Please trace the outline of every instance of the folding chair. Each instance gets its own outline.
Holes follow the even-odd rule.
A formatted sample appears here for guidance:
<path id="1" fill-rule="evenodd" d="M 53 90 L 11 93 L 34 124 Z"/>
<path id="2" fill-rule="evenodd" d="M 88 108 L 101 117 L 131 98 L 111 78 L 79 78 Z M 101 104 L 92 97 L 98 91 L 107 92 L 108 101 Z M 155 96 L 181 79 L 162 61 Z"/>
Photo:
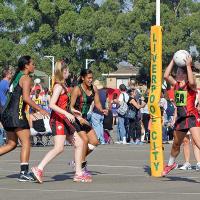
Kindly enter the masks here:
<path id="1" fill-rule="evenodd" d="M 44 126 L 45 130 L 46 131 L 38 131 L 38 130 L 34 128 L 34 125 L 33 126 L 33 128 L 30 129 L 32 138 L 33 138 L 32 140 L 32 144 L 35 146 L 40 145 L 45 146 L 52 145 L 53 143 L 51 139 L 52 137 L 52 133 L 49 123 L 49 118 L 44 118 L 43 117 L 42 122 L 40 118 L 40 122 L 44 124 L 40 126 Z"/>

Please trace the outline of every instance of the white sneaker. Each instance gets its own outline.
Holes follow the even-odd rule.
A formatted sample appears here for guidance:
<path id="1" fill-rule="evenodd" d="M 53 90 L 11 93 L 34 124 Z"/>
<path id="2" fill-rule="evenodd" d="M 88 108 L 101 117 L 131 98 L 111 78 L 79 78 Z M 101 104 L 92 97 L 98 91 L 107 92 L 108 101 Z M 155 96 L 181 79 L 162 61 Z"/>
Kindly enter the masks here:
<path id="1" fill-rule="evenodd" d="M 200 171 L 200 164 L 198 162 L 196 165 L 196 169 L 195 167 L 196 171 Z"/>
<path id="2" fill-rule="evenodd" d="M 126 137 L 123 137 L 123 144 L 127 144 L 126 139 Z"/>
<path id="3" fill-rule="evenodd" d="M 181 170 L 191 170 L 192 168 L 190 163 L 186 162 L 187 163 L 184 163 L 182 167 L 178 168 Z"/>
<path id="4" fill-rule="evenodd" d="M 122 141 L 116 141 L 115 144 L 122 144 Z"/>

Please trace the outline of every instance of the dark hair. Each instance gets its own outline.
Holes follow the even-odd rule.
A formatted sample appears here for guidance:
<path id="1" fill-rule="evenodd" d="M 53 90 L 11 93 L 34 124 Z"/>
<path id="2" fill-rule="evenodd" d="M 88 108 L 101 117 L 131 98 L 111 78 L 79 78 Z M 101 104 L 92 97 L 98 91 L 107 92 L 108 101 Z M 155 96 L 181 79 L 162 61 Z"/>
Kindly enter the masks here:
<path id="1" fill-rule="evenodd" d="M 123 84 L 122 83 L 119 87 L 120 91 L 126 91 L 126 86 Z"/>
<path id="2" fill-rule="evenodd" d="M 117 99 L 118 95 L 119 94 L 115 93 L 113 94 L 113 98 L 111 99 L 114 99 L 112 100 Z"/>
<path id="3" fill-rule="evenodd" d="M 25 56 L 23 56 L 19 58 L 18 63 L 18 68 L 17 68 L 13 77 L 10 83 L 11 86 L 12 83 L 15 79 L 17 75 L 20 71 L 25 69 L 25 65 L 29 64 L 31 59 L 31 56 L 27 55 Z"/>
<path id="4" fill-rule="evenodd" d="M 2 72 L 2 78 L 5 78 L 8 74 L 10 72 L 10 68 L 8 67 L 7 67 L 3 69 Z"/>
<path id="5" fill-rule="evenodd" d="M 19 58 L 18 63 L 18 71 L 23 70 L 25 69 L 25 65 L 29 64 L 31 59 L 31 56 L 27 55 L 25 56 L 23 56 Z"/>
<path id="6" fill-rule="evenodd" d="M 80 74 L 80 78 L 79 83 L 82 83 L 82 81 L 83 83 L 82 78 L 84 78 L 89 74 L 93 74 L 92 70 L 88 69 L 82 68 Z"/>

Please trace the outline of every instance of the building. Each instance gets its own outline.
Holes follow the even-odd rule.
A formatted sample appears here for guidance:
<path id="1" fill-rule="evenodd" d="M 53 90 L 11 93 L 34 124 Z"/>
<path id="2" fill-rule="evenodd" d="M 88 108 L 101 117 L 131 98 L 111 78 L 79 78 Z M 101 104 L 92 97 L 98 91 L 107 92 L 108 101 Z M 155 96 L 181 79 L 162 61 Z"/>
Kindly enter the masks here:
<path id="1" fill-rule="evenodd" d="M 129 63 L 125 62 L 122 62 L 117 65 L 117 69 L 118 68 L 116 71 L 108 73 L 109 74 L 102 74 L 102 76 L 106 77 L 106 86 L 109 88 L 119 88 L 119 85 L 123 83 L 124 84 L 127 86 L 128 86 L 129 81 L 133 80 L 134 81 L 135 81 L 137 74 L 138 76 L 139 68 L 134 66 Z M 196 78 L 197 86 L 199 89 L 200 87 L 200 62 L 196 61 L 195 63 L 194 61 L 194 73 Z"/>
<path id="2" fill-rule="evenodd" d="M 109 74 L 102 74 L 102 76 L 106 77 L 106 86 L 109 88 L 119 88 L 119 85 L 123 83 L 124 84 L 127 86 L 128 86 L 129 81 L 134 80 L 135 80 L 136 77 L 138 73 L 139 69 L 130 64 L 125 62 L 122 62 L 117 65 L 117 69 L 118 68 L 116 71 L 108 73 Z"/>

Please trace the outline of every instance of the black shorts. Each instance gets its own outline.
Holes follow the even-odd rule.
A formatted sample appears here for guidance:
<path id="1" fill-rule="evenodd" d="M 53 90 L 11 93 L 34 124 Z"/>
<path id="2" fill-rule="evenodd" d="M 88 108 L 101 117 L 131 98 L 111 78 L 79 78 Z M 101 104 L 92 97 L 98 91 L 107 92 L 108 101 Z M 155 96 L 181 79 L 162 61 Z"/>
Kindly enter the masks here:
<path id="1" fill-rule="evenodd" d="M 199 127 L 200 124 L 198 120 L 197 116 L 193 115 L 189 115 L 191 116 L 186 116 L 177 118 L 175 125 L 175 130 L 178 131 L 184 132 L 188 132 L 190 128 L 195 127 Z"/>
<path id="2" fill-rule="evenodd" d="M 30 129 L 30 127 L 28 126 L 24 127 L 4 127 L 4 130 L 8 132 L 16 132 L 14 131 L 18 128 L 25 129 Z"/>
<path id="3" fill-rule="evenodd" d="M 78 119 L 76 119 L 75 126 L 77 130 L 77 132 L 79 132 L 83 131 L 87 133 L 91 131 L 93 129 L 92 126 L 85 124 L 81 124 Z"/>

